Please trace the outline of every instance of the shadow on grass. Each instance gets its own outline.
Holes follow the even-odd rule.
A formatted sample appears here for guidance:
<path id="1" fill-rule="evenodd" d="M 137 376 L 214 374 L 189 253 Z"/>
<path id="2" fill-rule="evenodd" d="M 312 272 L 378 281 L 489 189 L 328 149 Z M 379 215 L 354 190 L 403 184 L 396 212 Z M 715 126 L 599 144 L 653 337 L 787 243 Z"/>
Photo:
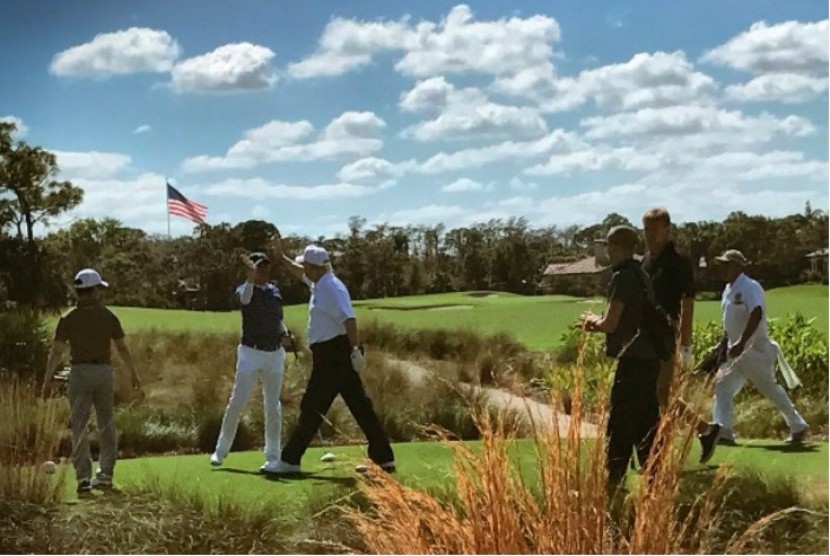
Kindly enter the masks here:
<path id="1" fill-rule="evenodd" d="M 745 448 L 761 449 L 785 453 L 799 453 L 803 452 L 808 453 L 819 451 L 819 446 L 814 444 L 803 444 L 799 445 L 781 444 L 746 444 Z"/>
<path id="2" fill-rule="evenodd" d="M 275 482 L 291 482 L 307 480 L 311 480 L 319 482 L 326 482 L 348 487 L 356 487 L 357 482 L 355 477 L 338 477 L 322 475 L 310 472 L 303 472 L 295 474 L 285 475 L 268 474 L 255 471 L 231 468 L 220 468 L 213 471 L 218 472 L 258 476 L 268 481 Z"/>

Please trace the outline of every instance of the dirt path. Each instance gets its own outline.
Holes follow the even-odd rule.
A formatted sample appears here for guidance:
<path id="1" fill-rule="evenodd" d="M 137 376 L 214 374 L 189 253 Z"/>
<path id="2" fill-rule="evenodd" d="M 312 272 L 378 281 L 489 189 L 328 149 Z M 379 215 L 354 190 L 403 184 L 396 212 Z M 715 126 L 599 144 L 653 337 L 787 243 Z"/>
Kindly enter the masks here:
<path id="1" fill-rule="evenodd" d="M 547 404 L 541 403 L 531 398 L 518 396 L 504 390 L 465 384 L 463 386 L 469 389 L 474 394 L 483 393 L 491 404 L 498 409 L 504 409 L 514 411 L 525 416 L 528 421 L 545 428 L 551 427 L 555 421 L 559 428 L 559 435 L 566 436 L 572 418 L 563 414 L 554 416 L 552 408 Z M 424 381 L 432 375 L 432 371 L 424 366 L 408 361 L 390 358 L 387 362 L 403 371 L 415 382 Z M 584 438 L 593 438 L 597 436 L 597 429 L 596 425 L 582 421 L 580 434 Z"/>

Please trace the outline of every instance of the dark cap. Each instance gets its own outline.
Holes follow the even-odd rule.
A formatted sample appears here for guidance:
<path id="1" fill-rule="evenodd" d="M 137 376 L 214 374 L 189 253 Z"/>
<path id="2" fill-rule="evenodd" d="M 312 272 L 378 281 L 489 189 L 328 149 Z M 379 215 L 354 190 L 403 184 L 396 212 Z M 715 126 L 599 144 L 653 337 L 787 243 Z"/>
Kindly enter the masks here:
<path id="1" fill-rule="evenodd" d="M 250 259 L 254 264 L 257 267 L 264 265 L 270 265 L 270 260 L 266 254 L 262 252 L 254 252 L 249 255 Z"/>

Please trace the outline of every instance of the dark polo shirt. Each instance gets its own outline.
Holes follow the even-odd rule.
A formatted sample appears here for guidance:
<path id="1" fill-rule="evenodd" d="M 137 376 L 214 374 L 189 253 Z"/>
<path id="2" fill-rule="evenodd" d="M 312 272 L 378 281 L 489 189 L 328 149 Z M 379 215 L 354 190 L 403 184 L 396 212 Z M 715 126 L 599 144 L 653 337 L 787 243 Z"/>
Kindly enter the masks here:
<path id="1" fill-rule="evenodd" d="M 642 268 L 650 277 L 655 296 L 656 302 L 662 306 L 675 323 L 679 320 L 682 298 L 695 296 L 693 273 L 693 267 L 690 259 L 676 251 L 674 244 L 670 241 L 656 257 L 648 253 L 643 261 Z"/>
<path id="2" fill-rule="evenodd" d="M 606 334 L 606 355 L 610 357 L 623 358 L 657 359 L 657 355 L 650 342 L 646 339 L 645 334 L 638 334 L 642 322 L 646 300 L 646 293 L 643 287 L 644 283 L 648 288 L 648 278 L 645 274 L 639 262 L 631 259 L 615 265 L 612 269 L 611 281 L 608 290 L 608 302 L 620 301 L 625 305 L 615 332 Z"/>
<path id="3" fill-rule="evenodd" d="M 61 317 L 56 328 L 55 340 L 70 343 L 71 364 L 91 363 L 96 364 L 111 364 L 111 341 L 120 339 L 125 336 L 122 326 L 116 315 L 100 303 L 81 298 L 77 305 Z"/>

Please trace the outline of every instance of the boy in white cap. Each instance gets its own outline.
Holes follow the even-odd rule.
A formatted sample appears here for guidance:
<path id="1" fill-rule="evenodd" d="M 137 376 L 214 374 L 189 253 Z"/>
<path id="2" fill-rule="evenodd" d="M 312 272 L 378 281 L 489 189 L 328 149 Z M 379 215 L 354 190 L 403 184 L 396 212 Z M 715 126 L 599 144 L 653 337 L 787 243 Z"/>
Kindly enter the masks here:
<path id="1" fill-rule="evenodd" d="M 714 403 L 714 420 L 722 425 L 720 444 L 735 444 L 732 426 L 733 398 L 740 390 L 747 379 L 754 384 L 757 390 L 777 407 L 784 417 L 790 429 L 790 435 L 786 442 L 793 444 L 803 444 L 809 426 L 796 409 L 785 391 L 776 381 L 775 366 L 778 355 L 777 348 L 768 337 L 763 287 L 744 273 L 744 268 L 749 262 L 739 250 L 730 249 L 714 259 L 719 277 L 727 283 L 722 295 L 723 322 L 728 340 L 728 358 L 726 364 L 719 370 L 716 380 Z"/>
<path id="2" fill-rule="evenodd" d="M 90 491 L 92 487 L 111 488 L 117 453 L 116 434 L 114 419 L 114 380 L 110 349 L 111 343 L 115 343 L 120 356 L 130 371 L 133 388 L 140 389 L 141 383 L 124 339 L 125 335 L 119 319 L 103 303 L 103 291 L 110 286 L 95 269 L 82 269 L 75 277 L 74 284 L 78 304 L 61 317 L 57 326 L 47 365 L 46 380 L 50 380 L 55 370 L 69 351 L 71 363 L 68 391 L 71 413 L 72 455 L 76 473 L 78 494 L 83 494 Z M 94 406 L 96 415 L 100 450 L 98 470 L 95 477 L 91 478 L 91 460 L 87 432 L 90 410 Z"/>

